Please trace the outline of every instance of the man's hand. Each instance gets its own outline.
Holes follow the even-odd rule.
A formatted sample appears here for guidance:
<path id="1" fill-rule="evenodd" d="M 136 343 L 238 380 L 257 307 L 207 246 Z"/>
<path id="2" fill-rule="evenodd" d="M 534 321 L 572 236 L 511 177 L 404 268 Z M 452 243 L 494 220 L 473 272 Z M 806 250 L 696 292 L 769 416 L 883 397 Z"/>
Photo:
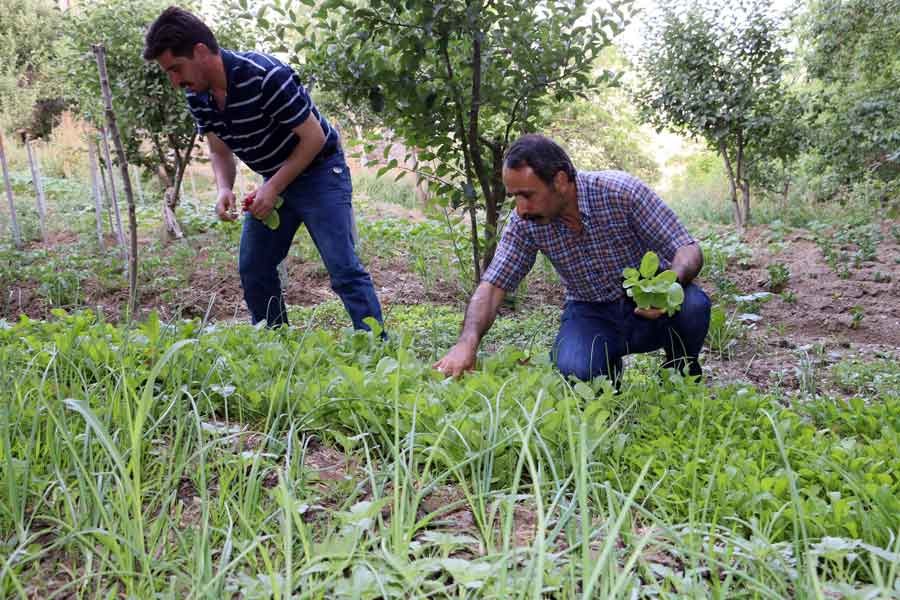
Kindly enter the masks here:
<path id="1" fill-rule="evenodd" d="M 255 218 L 262 220 L 266 218 L 272 210 L 276 202 L 278 194 L 274 190 L 267 182 L 257 189 L 254 193 L 253 199 L 248 209 Z"/>
<path id="2" fill-rule="evenodd" d="M 650 320 L 655 320 L 661 317 L 666 315 L 666 311 L 663 309 L 653 308 L 643 309 L 639 308 L 635 308 L 634 313 L 638 316 Z"/>
<path id="3" fill-rule="evenodd" d="M 432 367 L 445 375 L 455 377 L 474 368 L 476 356 L 476 350 L 466 343 L 462 342 L 457 342 L 445 355 L 445 356 L 433 364 Z"/>
<path id="4" fill-rule="evenodd" d="M 236 220 L 238 216 L 235 209 L 235 195 L 231 189 L 219 191 L 216 207 L 216 212 L 221 221 L 232 221 Z"/>

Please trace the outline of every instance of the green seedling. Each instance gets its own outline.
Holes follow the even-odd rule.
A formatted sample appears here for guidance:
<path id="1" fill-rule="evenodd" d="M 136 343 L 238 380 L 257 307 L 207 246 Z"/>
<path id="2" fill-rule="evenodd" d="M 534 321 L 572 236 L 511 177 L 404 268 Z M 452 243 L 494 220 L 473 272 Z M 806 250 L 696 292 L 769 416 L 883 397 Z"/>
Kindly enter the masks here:
<path id="1" fill-rule="evenodd" d="M 623 286 L 626 290 L 627 295 L 635 300 L 638 308 L 644 309 L 655 308 L 664 310 L 668 316 L 674 315 L 681 307 L 684 300 L 684 290 L 678 282 L 676 274 L 669 269 L 657 274 L 660 262 L 658 257 L 653 251 L 648 251 L 642 259 L 639 269 L 627 268 L 623 270 L 624 281 Z"/>
<path id="2" fill-rule="evenodd" d="M 855 306 L 850 309 L 851 318 L 850 327 L 852 329 L 858 329 L 864 317 L 864 309 L 860 306 Z"/>
<path id="3" fill-rule="evenodd" d="M 767 266 L 768 276 L 767 286 L 770 291 L 778 293 L 786 287 L 790 280 L 790 273 L 788 267 L 781 263 L 774 263 Z"/>

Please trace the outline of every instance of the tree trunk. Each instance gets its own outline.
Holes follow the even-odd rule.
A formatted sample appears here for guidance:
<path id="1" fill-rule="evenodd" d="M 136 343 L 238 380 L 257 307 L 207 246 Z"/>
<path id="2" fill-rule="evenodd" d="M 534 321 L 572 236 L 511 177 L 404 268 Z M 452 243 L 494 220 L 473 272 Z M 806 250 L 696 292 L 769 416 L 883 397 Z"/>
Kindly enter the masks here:
<path id="1" fill-rule="evenodd" d="M 0 166 L 2 170 L 9 209 L 11 222 L 10 222 L 13 241 L 15 248 L 20 249 L 23 247 L 21 234 L 17 220 L 13 194 L 3 142 L 2 132 L 0 132 Z"/>
<path id="2" fill-rule="evenodd" d="M 135 176 L 134 178 L 136 185 L 138 194 L 138 198 L 141 203 L 144 204 L 144 196 L 142 188 L 141 175 L 140 170 L 140 166 L 136 165 L 134 167 Z"/>
<path id="3" fill-rule="evenodd" d="M 749 226 L 751 222 L 750 197 L 750 185 L 749 181 L 745 180 L 741 182 L 741 188 L 743 204 L 743 222 L 745 226 Z"/>
<path id="4" fill-rule="evenodd" d="M 98 161 L 98 175 L 103 197 L 105 203 L 108 229 L 111 234 L 116 235 L 116 231 L 114 223 L 114 219 L 112 213 L 112 207 L 111 194 L 108 187 L 107 175 L 105 171 L 104 163 L 99 160 L 100 150 L 93 139 L 91 143 L 94 147 Z"/>
<path id="5" fill-rule="evenodd" d="M 473 259 L 474 285 L 477 286 L 481 278 L 481 267 L 479 257 L 479 251 L 476 201 L 477 197 L 474 186 L 471 147 L 468 142 L 471 137 L 471 122 L 468 131 L 465 125 L 462 109 L 464 103 L 461 91 L 456 83 L 454 72 L 448 49 L 449 40 L 444 36 L 439 42 L 448 77 L 456 102 L 455 118 L 457 133 L 463 152 L 466 181 L 464 188 L 465 201 L 470 220 Z M 477 104 L 473 98 L 472 107 L 477 108 Z M 473 81 L 473 88 L 476 87 Z"/>
<path id="6" fill-rule="evenodd" d="M 504 152 L 504 146 L 500 143 L 494 143 L 489 146 L 492 152 L 492 160 L 493 166 L 490 178 L 490 186 L 485 192 L 486 220 L 485 243 L 483 261 L 483 270 L 487 270 L 493 259 L 499 239 L 499 233 L 498 229 L 499 223 L 500 209 L 506 196 L 505 187 L 502 182 L 502 171 Z"/>
<path id="7" fill-rule="evenodd" d="M 95 204 L 95 214 L 99 248 L 104 251 L 105 247 L 103 232 L 102 215 L 102 201 L 100 193 L 98 162 L 95 147 L 92 139 L 88 137 L 88 149 L 89 167 L 91 179 L 91 186 Z"/>
<path id="8" fill-rule="evenodd" d="M 104 157 L 106 165 L 106 172 L 108 176 L 111 203 L 115 224 L 115 232 L 118 244 L 122 247 L 123 254 L 123 258 L 127 263 L 127 249 L 125 244 L 124 233 L 118 201 L 117 191 L 108 140 L 106 127 L 101 127 L 100 132 L 103 145 Z"/>
<path id="9" fill-rule="evenodd" d="M 175 212 L 180 200 L 180 193 L 185 173 L 189 165 L 196 140 L 197 134 L 195 131 L 191 138 L 187 149 L 183 157 L 176 147 L 175 149 L 176 161 L 176 171 L 175 180 L 172 187 L 166 189 L 163 198 L 162 209 L 166 235 L 170 238 L 181 239 L 184 237 L 183 231 L 178 223 Z M 174 143 L 174 138 L 169 139 Z"/>
<path id="10" fill-rule="evenodd" d="M 46 214 L 44 191 L 39 166 L 31 142 L 28 138 L 26 133 L 23 132 L 22 137 L 23 144 L 26 148 L 26 152 L 36 196 L 36 205 L 38 214 L 41 237 L 43 243 L 47 243 Z"/>
<path id="11" fill-rule="evenodd" d="M 174 205 L 172 206 L 173 210 L 178 205 L 181 195 L 181 190 L 185 173 L 189 165 L 192 158 L 192 154 L 197 138 L 197 132 L 195 131 L 191 138 L 187 149 L 184 155 L 179 157 L 174 185 Z"/>
<path id="12" fill-rule="evenodd" d="M 134 198 L 128 171 L 128 165 L 124 149 L 118 129 L 115 115 L 112 105 L 112 97 L 106 67 L 105 48 L 101 43 L 92 47 L 96 57 L 105 107 L 106 117 L 110 131 L 116 150 L 120 166 L 126 198 L 128 204 L 129 224 L 131 239 L 131 250 L 129 254 L 129 296 L 128 317 L 129 321 L 134 318 L 137 300 L 137 228 Z"/>
<path id="13" fill-rule="evenodd" d="M 739 232 L 742 233 L 744 226 L 742 218 L 742 214 L 737 195 L 737 184 L 735 180 L 735 173 L 728 155 L 727 148 L 724 142 L 720 142 L 719 150 L 725 165 L 728 178 L 731 199 L 735 224 Z"/>
<path id="14" fill-rule="evenodd" d="M 419 168 L 419 153 L 418 148 L 414 147 L 410 150 L 413 161 L 412 169 L 414 173 L 415 179 L 414 191 L 417 202 L 423 209 L 427 207 L 429 202 L 429 197 L 428 184 L 427 180 L 423 177 Z"/>
<path id="15" fill-rule="evenodd" d="M 360 142 L 359 151 L 360 161 L 360 165 L 365 168 L 370 162 L 368 158 L 367 154 L 365 150 L 365 143 L 363 139 L 363 134 L 362 129 L 360 125 L 354 123 L 354 127 L 357 138 Z"/>

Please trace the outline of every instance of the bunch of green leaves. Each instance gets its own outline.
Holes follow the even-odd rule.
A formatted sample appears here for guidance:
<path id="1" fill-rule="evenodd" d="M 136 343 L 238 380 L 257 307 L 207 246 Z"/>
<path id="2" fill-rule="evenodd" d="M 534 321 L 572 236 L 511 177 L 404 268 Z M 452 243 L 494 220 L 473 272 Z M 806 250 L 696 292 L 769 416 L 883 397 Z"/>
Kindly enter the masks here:
<path id="1" fill-rule="evenodd" d="M 668 316 L 672 316 L 680 309 L 684 299 L 684 291 L 674 271 L 666 270 L 658 273 L 660 262 L 659 258 L 653 251 L 649 251 L 643 256 L 639 269 L 629 267 L 623 270 L 624 281 L 623 286 L 626 290 L 627 295 L 633 299 L 639 308 L 644 309 L 654 308 L 664 310 Z"/>

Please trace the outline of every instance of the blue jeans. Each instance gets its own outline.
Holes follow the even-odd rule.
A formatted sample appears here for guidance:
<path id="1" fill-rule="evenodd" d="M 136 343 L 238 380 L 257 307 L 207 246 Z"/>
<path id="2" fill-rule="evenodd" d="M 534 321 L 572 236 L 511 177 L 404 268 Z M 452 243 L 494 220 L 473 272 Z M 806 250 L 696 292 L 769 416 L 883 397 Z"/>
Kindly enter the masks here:
<path id="1" fill-rule="evenodd" d="M 690 284 L 685 287 L 685 299 L 681 310 L 671 317 L 662 317 L 656 320 L 645 319 L 634 314 L 635 305 L 630 298 L 604 303 L 570 301 L 566 303 L 552 354 L 558 368 L 563 375 L 573 375 L 580 380 L 589 380 L 598 376 L 606 376 L 618 385 L 622 372 L 622 359 L 625 355 L 665 349 L 666 358 L 665 367 L 675 367 L 690 375 L 702 375 L 698 359 L 709 327 L 711 303 L 705 292 L 698 285 Z"/>
<path id="2" fill-rule="evenodd" d="M 370 276 L 360 262 L 355 250 L 351 197 L 352 189 L 350 174 L 342 151 L 301 173 L 281 194 L 285 203 L 279 208 L 280 226 L 272 230 L 248 213 L 244 218 L 239 259 L 239 271 L 245 299 L 254 324 L 264 320 L 271 327 L 288 323 L 288 317 L 276 267 L 287 255 L 295 234 L 301 223 L 305 225 L 329 273 L 332 289 L 339 295 L 356 329 L 369 329 L 362 319 L 370 316 L 382 323 L 381 308 Z"/>

